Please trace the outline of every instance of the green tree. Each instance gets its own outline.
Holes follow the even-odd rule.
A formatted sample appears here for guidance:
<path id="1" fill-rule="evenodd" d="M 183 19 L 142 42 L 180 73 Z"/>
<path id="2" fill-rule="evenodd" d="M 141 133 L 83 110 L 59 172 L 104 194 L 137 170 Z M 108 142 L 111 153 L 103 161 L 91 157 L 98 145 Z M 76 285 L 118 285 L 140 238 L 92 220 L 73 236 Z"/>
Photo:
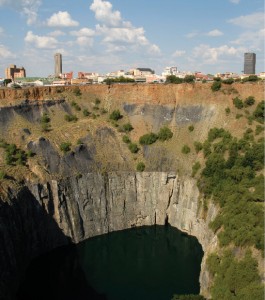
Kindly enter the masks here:
<path id="1" fill-rule="evenodd" d="M 139 142 L 142 145 L 149 145 L 155 143 L 157 141 L 158 137 L 157 135 L 151 132 L 151 133 L 146 134 L 140 137 Z"/>
<path id="2" fill-rule="evenodd" d="M 243 101 L 238 97 L 234 98 L 233 99 L 233 103 L 236 108 L 241 109 L 244 107 Z"/>
<path id="3" fill-rule="evenodd" d="M 191 149 L 190 148 L 188 145 L 184 145 L 182 148 L 181 152 L 184 154 L 186 154 L 190 153 Z"/>
<path id="4" fill-rule="evenodd" d="M 246 107 L 254 105 L 255 101 L 255 98 L 252 96 L 250 96 L 246 98 L 244 102 L 244 106 Z"/>
<path id="5" fill-rule="evenodd" d="M 139 150 L 138 145 L 135 143 L 129 143 L 128 147 L 131 152 L 133 153 L 137 153 Z"/>
<path id="6" fill-rule="evenodd" d="M 166 82 L 167 83 L 179 84 L 183 83 L 183 79 L 175 76 L 176 75 L 169 75 L 168 77 L 167 75 Z"/>
<path id="7" fill-rule="evenodd" d="M 110 114 L 109 118 L 112 120 L 117 121 L 123 117 L 120 112 L 119 110 L 115 110 Z"/>
<path id="8" fill-rule="evenodd" d="M 70 151 L 71 149 L 71 145 L 73 145 L 69 142 L 62 142 L 60 145 L 60 150 L 64 153 L 66 153 Z"/>
<path id="9" fill-rule="evenodd" d="M 139 172 L 143 172 L 145 169 L 145 164 L 143 162 L 139 162 L 137 165 L 136 170 Z"/>
<path id="10" fill-rule="evenodd" d="M 215 92 L 220 90 L 222 85 L 221 82 L 222 81 L 214 81 L 211 86 L 212 91 L 214 91 Z"/>
<path id="11" fill-rule="evenodd" d="M 158 137 L 159 140 L 164 141 L 171 139 L 173 137 L 173 133 L 168 127 L 164 126 L 165 127 L 162 127 L 158 133 L 157 137 Z"/>

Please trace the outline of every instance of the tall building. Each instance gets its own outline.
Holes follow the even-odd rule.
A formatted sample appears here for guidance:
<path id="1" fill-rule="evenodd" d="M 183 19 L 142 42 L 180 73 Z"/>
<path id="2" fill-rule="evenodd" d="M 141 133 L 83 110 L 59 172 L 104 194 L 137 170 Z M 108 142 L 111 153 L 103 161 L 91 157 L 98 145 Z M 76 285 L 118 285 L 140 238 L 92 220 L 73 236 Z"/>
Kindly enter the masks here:
<path id="1" fill-rule="evenodd" d="M 54 56 L 55 70 L 55 77 L 59 77 L 60 75 L 61 73 L 62 75 L 62 54 L 58 53 L 57 52 Z"/>
<path id="2" fill-rule="evenodd" d="M 256 54 L 254 53 L 245 53 L 244 56 L 244 74 L 255 74 L 256 58 Z"/>
<path id="3" fill-rule="evenodd" d="M 13 79 L 19 78 L 26 77 L 26 71 L 24 67 L 19 68 L 14 65 L 10 65 L 10 67 L 5 69 L 5 77 L 6 79 L 10 79 L 15 80 Z"/>

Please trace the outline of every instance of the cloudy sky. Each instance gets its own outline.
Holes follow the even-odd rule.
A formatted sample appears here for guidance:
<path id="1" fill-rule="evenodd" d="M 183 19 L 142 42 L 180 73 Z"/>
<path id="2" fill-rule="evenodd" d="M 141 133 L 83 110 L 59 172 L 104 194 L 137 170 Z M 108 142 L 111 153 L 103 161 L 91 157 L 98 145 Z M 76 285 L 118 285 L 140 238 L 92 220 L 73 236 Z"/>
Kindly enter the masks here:
<path id="1" fill-rule="evenodd" d="M 104 73 L 121 69 L 128 70 L 135 67 L 150 67 L 160 74 L 165 66 L 177 66 L 180 71 L 201 71 L 205 73 L 211 73 L 231 71 L 239 73 L 243 70 L 243 52 L 255 52 L 257 56 L 257 63 L 256 72 L 264 72 L 264 0 L 108 0 L 0 0 L 0 77 L 4 77 L 4 69 L 11 64 L 26 67 L 27 76 L 46 76 L 54 73 L 54 53 L 59 52 L 63 54 L 63 72 L 74 71 L 74 77 L 79 71 Z"/>

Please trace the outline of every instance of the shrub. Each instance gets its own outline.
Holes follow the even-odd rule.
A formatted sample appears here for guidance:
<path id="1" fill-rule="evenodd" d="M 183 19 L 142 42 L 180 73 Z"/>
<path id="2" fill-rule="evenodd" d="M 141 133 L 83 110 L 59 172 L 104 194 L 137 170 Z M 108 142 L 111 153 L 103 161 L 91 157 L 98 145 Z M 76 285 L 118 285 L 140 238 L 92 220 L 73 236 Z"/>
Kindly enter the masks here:
<path id="1" fill-rule="evenodd" d="M 134 129 L 132 125 L 129 123 L 127 123 L 122 126 L 122 127 L 125 132 L 129 132 L 133 130 Z"/>
<path id="2" fill-rule="evenodd" d="M 167 127 L 165 126 L 161 128 L 157 136 L 159 140 L 164 141 L 171 139 L 173 135 L 173 132 Z"/>
<path id="3" fill-rule="evenodd" d="M 65 153 L 69 152 L 71 149 L 71 145 L 73 145 L 69 142 L 64 142 L 60 144 L 60 150 Z"/>
<path id="4" fill-rule="evenodd" d="M 212 91 L 215 91 L 213 92 L 218 91 L 220 90 L 222 85 L 221 82 L 222 81 L 214 81 L 211 86 Z"/>
<path id="5" fill-rule="evenodd" d="M 191 149 L 190 148 L 188 145 L 184 145 L 182 148 L 181 152 L 184 154 L 186 154 L 190 153 Z"/>
<path id="6" fill-rule="evenodd" d="M 158 137 L 157 135 L 151 132 L 151 133 L 146 134 L 140 137 L 139 142 L 142 145 L 149 145 L 155 143 L 157 141 Z"/>
<path id="7" fill-rule="evenodd" d="M 130 138 L 126 135 L 124 135 L 122 139 L 124 143 L 128 143 L 127 144 L 131 143 L 131 142 Z"/>
<path id="8" fill-rule="evenodd" d="M 138 145 L 135 143 L 129 143 L 128 147 L 131 152 L 133 153 L 137 153 L 139 150 Z"/>
<path id="9" fill-rule="evenodd" d="M 44 113 L 41 118 L 41 122 L 42 124 L 45 123 L 49 123 L 50 122 L 50 118 L 48 114 L 46 113 Z"/>
<path id="10" fill-rule="evenodd" d="M 194 125 L 190 125 L 188 128 L 189 131 L 192 132 L 194 131 Z"/>
<path id="11" fill-rule="evenodd" d="M 139 172 L 143 172 L 145 169 L 145 164 L 143 162 L 139 162 L 137 165 L 136 170 Z"/>
<path id="12" fill-rule="evenodd" d="M 229 107 L 228 107 L 225 109 L 226 115 L 229 115 L 231 111 Z"/>
<path id="13" fill-rule="evenodd" d="M 90 111 L 89 113 L 88 109 L 84 109 L 83 112 L 84 117 L 85 116 L 89 116 L 90 115 Z"/>
<path id="14" fill-rule="evenodd" d="M 95 105 L 99 105 L 101 102 L 102 101 L 98 98 L 96 98 L 95 101 Z"/>
<path id="15" fill-rule="evenodd" d="M 239 119 L 244 116 L 241 114 L 236 114 L 236 119 Z"/>
<path id="16" fill-rule="evenodd" d="M 226 84 L 230 84 L 229 85 L 233 83 L 234 83 L 234 79 L 233 78 L 230 78 L 223 80 L 222 83 Z"/>
<path id="17" fill-rule="evenodd" d="M 244 102 L 244 106 L 246 107 L 254 105 L 255 101 L 255 98 L 252 96 L 250 96 L 246 98 Z"/>
<path id="18" fill-rule="evenodd" d="M 123 117 L 120 112 L 119 110 L 115 110 L 110 114 L 109 118 L 112 120 L 117 121 Z"/>
<path id="19" fill-rule="evenodd" d="M 198 171 L 201 167 L 201 166 L 200 162 L 197 161 L 192 167 L 192 177 L 194 177 Z"/>
<path id="20" fill-rule="evenodd" d="M 69 122 L 74 122 L 78 120 L 78 118 L 74 115 L 68 115 L 70 114 L 66 115 L 65 114 L 64 119 Z"/>
<path id="21" fill-rule="evenodd" d="M 193 75 L 186 75 L 183 81 L 187 83 L 193 83 L 195 80 L 195 76 Z"/>
<path id="22" fill-rule="evenodd" d="M 264 127 L 260 125 L 259 125 L 257 125 L 255 131 L 255 135 L 259 135 L 262 131 L 263 133 Z"/>
<path id="23" fill-rule="evenodd" d="M 172 300 L 206 300 L 203 296 L 199 295 L 189 294 L 187 295 L 173 295 L 173 296 Z"/>
<path id="24" fill-rule="evenodd" d="M 81 96 L 82 94 L 82 93 L 79 87 L 75 87 L 73 91 L 74 95 L 77 96 Z"/>
<path id="25" fill-rule="evenodd" d="M 167 83 L 171 83 L 178 84 L 183 83 L 183 79 L 175 76 L 176 75 L 169 75 L 168 77 L 167 75 L 166 82 Z"/>
<path id="26" fill-rule="evenodd" d="M 244 107 L 243 101 L 239 98 L 237 97 L 235 98 L 233 98 L 233 103 L 236 108 L 241 109 Z"/>
<path id="27" fill-rule="evenodd" d="M 41 124 L 42 130 L 43 132 L 47 132 L 51 130 L 51 125 L 48 123 L 43 123 Z"/>
<path id="28" fill-rule="evenodd" d="M 256 108 L 254 112 L 253 111 L 253 116 L 256 121 L 262 124 L 264 124 L 264 103 L 265 105 L 264 101 L 263 101 L 259 103 Z"/>
<path id="29" fill-rule="evenodd" d="M 219 77 L 214 77 L 213 80 L 219 82 L 221 82 L 221 78 Z"/>
<path id="30" fill-rule="evenodd" d="M 0 171 L 0 180 L 2 180 L 6 178 L 6 173 L 4 171 Z"/>
<path id="31" fill-rule="evenodd" d="M 197 153 L 203 149 L 203 144 L 200 142 L 195 141 L 194 144 L 195 149 L 196 153 Z"/>

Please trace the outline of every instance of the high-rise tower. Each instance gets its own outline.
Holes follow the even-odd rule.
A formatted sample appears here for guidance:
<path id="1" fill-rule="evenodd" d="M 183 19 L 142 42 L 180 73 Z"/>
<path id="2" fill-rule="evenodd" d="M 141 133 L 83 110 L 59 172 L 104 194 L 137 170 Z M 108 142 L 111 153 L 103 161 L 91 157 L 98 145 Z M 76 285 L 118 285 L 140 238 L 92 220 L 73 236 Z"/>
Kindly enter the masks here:
<path id="1" fill-rule="evenodd" d="M 254 53 L 245 53 L 244 56 L 244 74 L 255 74 L 256 58 L 256 54 Z"/>
<path id="2" fill-rule="evenodd" d="M 55 68 L 55 77 L 59 77 L 60 75 L 61 73 L 62 75 L 62 54 L 58 53 L 57 52 L 54 56 Z"/>

